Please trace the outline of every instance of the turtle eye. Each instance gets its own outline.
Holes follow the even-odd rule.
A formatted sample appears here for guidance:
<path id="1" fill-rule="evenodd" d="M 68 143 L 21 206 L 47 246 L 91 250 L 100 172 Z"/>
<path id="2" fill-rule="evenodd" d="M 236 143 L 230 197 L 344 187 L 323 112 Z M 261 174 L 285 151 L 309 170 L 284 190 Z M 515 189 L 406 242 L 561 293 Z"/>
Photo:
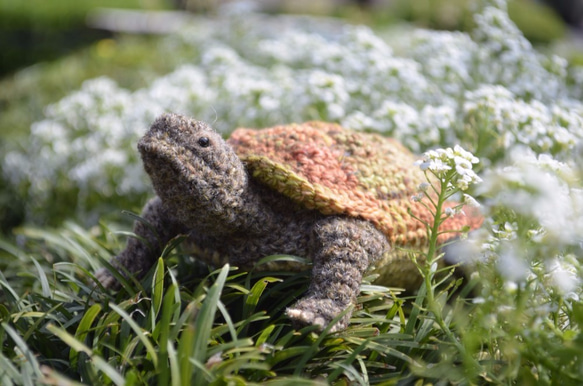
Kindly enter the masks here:
<path id="1" fill-rule="evenodd" d="M 208 137 L 202 137 L 198 139 L 198 145 L 204 148 L 208 147 L 210 145 L 210 141 Z"/>

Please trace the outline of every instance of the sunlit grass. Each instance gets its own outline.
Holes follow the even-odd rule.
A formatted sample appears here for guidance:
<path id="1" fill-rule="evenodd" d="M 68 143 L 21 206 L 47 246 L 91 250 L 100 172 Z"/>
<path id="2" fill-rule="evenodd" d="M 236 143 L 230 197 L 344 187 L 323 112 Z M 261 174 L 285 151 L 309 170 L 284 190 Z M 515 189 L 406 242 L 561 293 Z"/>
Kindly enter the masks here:
<path id="1" fill-rule="evenodd" d="M 405 316 L 402 299 L 396 299 L 399 291 L 364 283 L 350 328 L 343 332 L 331 335 L 315 333 L 315 326 L 294 331 L 282 311 L 306 290 L 309 273 L 261 272 L 249 273 L 227 266 L 202 276 L 192 273 L 201 269 L 194 264 L 181 263 L 179 281 L 175 270 L 168 266 L 179 256 L 169 256 L 166 262 L 160 259 L 150 278 L 141 283 L 126 283 L 124 289 L 116 295 L 104 293 L 91 282 L 94 266 L 116 246 L 105 228 L 86 233 L 72 223 L 56 231 L 22 230 L 28 235 L 31 255 L 25 254 L 9 243 L 0 244 L 3 251 L 2 306 L 3 328 L 0 333 L 3 341 L 2 360 L 10 364 L 5 372 L 14 384 L 26 383 L 27 377 L 53 382 L 59 379 L 82 379 L 85 384 L 112 383 L 202 384 L 209 382 L 260 382 L 271 380 L 316 384 L 344 378 L 362 384 L 390 379 L 407 372 L 407 366 L 416 362 L 406 352 L 433 352 L 438 347 L 402 330 Z M 28 278 L 24 289 L 17 278 L 25 265 L 34 270 Z M 314 379 L 309 382 L 296 377 Z M 30 360 L 19 361 L 22 355 Z M 190 283 L 187 288 L 179 283 Z"/>

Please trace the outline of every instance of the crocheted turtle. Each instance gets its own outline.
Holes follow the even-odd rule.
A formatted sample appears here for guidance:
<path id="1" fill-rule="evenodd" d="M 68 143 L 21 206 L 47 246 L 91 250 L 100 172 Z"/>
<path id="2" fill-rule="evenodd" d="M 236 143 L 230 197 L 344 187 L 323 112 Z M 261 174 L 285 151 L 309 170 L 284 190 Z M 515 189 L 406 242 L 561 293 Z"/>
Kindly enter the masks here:
<path id="1" fill-rule="evenodd" d="M 425 176 L 414 165 L 415 157 L 397 141 L 377 135 L 351 131 L 332 123 L 314 122 L 275 127 L 263 130 L 237 129 L 227 142 L 206 124 L 180 115 L 166 114 L 156 120 L 138 145 L 145 168 L 158 195 L 145 206 L 142 216 L 151 226 L 136 222 L 134 231 L 140 238 L 129 239 L 126 249 L 113 260 L 113 266 L 139 276 L 145 274 L 157 259 L 166 243 L 178 234 L 188 234 L 189 253 L 211 264 L 219 265 L 229 262 L 235 266 L 252 267 L 260 258 L 275 254 L 290 254 L 309 258 L 312 263 L 312 279 L 307 293 L 285 312 L 297 325 L 314 324 L 323 327 L 355 301 L 364 273 L 375 268 L 381 283 L 415 290 L 421 281 L 417 270 L 401 248 L 422 248 L 428 243 L 424 225 L 412 216 L 431 222 L 431 214 L 421 205 L 411 200 Z M 467 226 L 472 229 L 479 227 L 483 219 L 478 214 L 451 216 L 443 225 L 443 230 L 457 230 Z M 115 287 L 117 283 L 109 271 L 102 269 L 96 275 L 104 287 Z M 350 315 L 346 315 L 331 330 L 335 331 L 347 327 Z M 457 235 L 453 232 L 440 235 L 440 243 Z M 266 265 L 270 269 L 296 269 L 300 267 Z"/>

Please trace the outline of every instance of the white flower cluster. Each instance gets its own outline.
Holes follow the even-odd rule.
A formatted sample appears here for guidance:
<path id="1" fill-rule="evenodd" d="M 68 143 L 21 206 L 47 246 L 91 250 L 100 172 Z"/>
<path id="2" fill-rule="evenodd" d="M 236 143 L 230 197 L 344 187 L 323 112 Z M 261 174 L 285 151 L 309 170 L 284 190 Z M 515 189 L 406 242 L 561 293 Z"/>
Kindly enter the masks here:
<path id="1" fill-rule="evenodd" d="M 183 113 L 212 123 L 215 128 L 226 133 L 239 126 L 258 127 L 317 119 L 335 121 L 354 129 L 379 131 L 399 139 L 417 153 L 432 147 L 452 147 L 459 142 L 490 165 L 502 158 L 488 159 L 495 149 L 503 153 L 517 144 L 524 144 L 538 153 L 548 152 L 558 159 L 566 159 L 583 137 L 583 103 L 569 96 L 583 95 L 583 82 L 568 82 L 564 61 L 538 54 L 514 26 L 504 11 L 504 1 L 497 1 L 499 8 L 488 6 L 477 16 L 478 28 L 471 34 L 417 30 L 411 35 L 406 53 L 399 55 L 369 28 L 295 17 L 232 14 L 225 19 L 197 21 L 196 25 L 168 38 L 168 44 L 176 47 L 187 46 L 197 53 L 190 62 L 135 92 L 124 90 L 108 79 L 103 78 L 87 81 L 79 91 L 48 107 L 45 119 L 32 126 L 30 139 L 23 149 L 10 152 L 3 157 L 3 170 L 10 182 L 29 186 L 28 193 L 34 196 L 56 190 L 73 187 L 83 190 L 84 199 L 96 202 L 107 196 L 145 193 L 149 190 L 134 144 L 157 115 L 165 111 Z M 481 145 L 487 132 L 500 143 Z M 459 163 L 460 175 L 475 178 Z M 43 199 L 28 201 L 43 205 Z"/>
<path id="2" fill-rule="evenodd" d="M 537 154 L 528 147 L 516 147 L 509 157 L 508 166 L 499 166 L 486 172 L 477 190 L 483 197 L 489 197 L 484 206 L 495 214 L 501 210 L 501 216 L 508 218 L 503 223 L 492 225 L 491 234 L 483 245 L 482 255 L 497 262 L 498 268 L 505 279 L 510 282 L 521 283 L 528 281 L 541 286 L 541 291 L 545 288 L 552 288 L 560 295 L 570 299 L 578 298 L 580 290 L 582 267 L 574 252 L 580 256 L 583 243 L 583 192 L 579 178 L 581 170 L 575 161 L 570 164 L 559 161 L 547 154 Z"/>
<path id="3" fill-rule="evenodd" d="M 452 171 L 456 173 L 452 177 L 452 182 L 457 189 L 464 191 L 468 189 L 470 185 L 481 182 L 481 178 L 477 175 L 473 169 L 473 165 L 478 163 L 479 159 L 469 152 L 465 150 L 457 144 L 453 149 L 451 148 L 431 150 L 424 153 L 423 158 L 415 163 L 424 171 L 429 171 L 439 179 L 443 181 L 448 180 Z M 469 202 L 474 202 L 470 196 L 466 195 Z"/>
<path id="4" fill-rule="evenodd" d="M 463 105 L 465 120 L 473 131 L 478 131 L 482 137 L 494 137 L 497 143 L 484 151 L 492 153 L 496 150 L 505 150 L 513 148 L 517 144 L 525 145 L 538 153 L 567 154 L 583 137 L 583 106 L 579 104 L 563 105 L 569 101 L 552 102 L 546 105 L 537 100 L 526 101 L 518 98 L 509 90 L 499 85 L 483 85 L 476 89 L 465 93 L 465 101 Z"/>
<path id="5" fill-rule="evenodd" d="M 547 103 L 566 96 L 567 90 L 564 83 L 567 63 L 564 59 L 554 56 L 548 58 L 538 53 L 509 18 L 504 8 L 488 7 L 475 17 L 477 25 L 473 35 L 475 42 L 479 44 L 480 48 L 475 54 L 482 83 L 502 85 L 518 96 L 526 100 L 535 99 Z"/>
<path id="6" fill-rule="evenodd" d="M 128 91 L 121 89 L 109 78 L 98 78 L 84 83 L 81 89 L 47 108 L 45 120 L 35 123 L 31 128 L 31 135 L 25 152 L 12 151 L 5 156 L 3 168 L 13 183 L 28 182 L 32 191 L 37 194 L 49 194 L 58 183 L 63 187 L 74 185 L 86 193 L 96 188 L 104 195 L 123 194 L 145 189 L 135 152 L 128 151 L 135 143 L 136 132 L 140 129 L 140 122 L 133 121 L 127 114 L 127 106 L 132 104 L 132 95 Z"/>
<path id="7" fill-rule="evenodd" d="M 461 97 L 466 90 L 475 87 L 475 73 L 473 69 L 475 56 L 481 47 L 467 34 L 459 32 L 450 32 L 422 30 L 418 30 L 413 33 L 409 44 L 411 48 L 410 55 L 417 62 L 421 64 L 424 75 L 434 83 L 441 85 L 441 91 L 450 98 L 445 100 L 455 106 L 455 101 Z"/>
<path id="8" fill-rule="evenodd" d="M 536 221 L 544 230 L 546 243 L 552 242 L 564 245 L 577 245 L 583 241 L 583 189 L 576 184 L 576 171 L 565 163 L 557 161 L 548 155 L 537 155 L 527 148 L 521 150 L 517 148 L 510 156 L 511 165 L 494 169 L 485 174 L 481 194 L 491 197 L 489 205 L 494 207 L 501 206 L 511 208 L 516 212 Z"/>
<path id="9" fill-rule="evenodd" d="M 560 294 L 564 295 L 571 300 L 579 300 L 579 288 L 581 284 L 581 266 L 575 255 L 570 254 L 565 256 L 557 256 L 547 262 L 545 269 L 544 278 L 548 280 L 548 285 L 558 290 Z"/>

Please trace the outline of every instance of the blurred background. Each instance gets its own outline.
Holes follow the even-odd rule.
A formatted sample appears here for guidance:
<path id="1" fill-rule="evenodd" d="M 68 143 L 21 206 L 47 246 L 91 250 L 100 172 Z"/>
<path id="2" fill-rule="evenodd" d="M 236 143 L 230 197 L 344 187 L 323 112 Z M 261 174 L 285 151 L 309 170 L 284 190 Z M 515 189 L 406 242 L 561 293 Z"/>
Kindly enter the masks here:
<path id="1" fill-rule="evenodd" d="M 41 0 L 22 1 L 18 0 L 1 0 L 0 5 L 0 76 L 5 77 L 20 68 L 42 61 L 53 60 L 75 50 L 114 36 L 115 31 L 98 28 L 109 26 L 119 31 L 130 30 L 122 25 L 115 26 L 102 21 L 95 24 L 96 9 L 111 8 L 151 11 L 185 10 L 193 13 L 213 15 L 224 3 L 235 3 L 235 0 L 90 0 L 80 2 L 73 0 L 56 0 L 48 2 Z M 472 0 L 257 0 L 253 2 L 260 11 L 271 13 L 290 13 L 313 14 L 345 18 L 352 22 L 364 23 L 377 27 L 408 21 L 418 26 L 442 30 L 469 30 L 472 24 L 471 12 Z M 581 31 L 583 15 L 583 0 L 514 0 L 509 2 L 509 14 L 531 42 L 538 44 L 549 44 Z M 147 28 L 133 31 L 146 34 L 166 31 L 152 26 L 149 32 Z"/>
<path id="2" fill-rule="evenodd" d="M 24 147 L 32 123 L 42 119 L 45 107 L 80 87 L 84 80 L 105 75 L 127 90 L 136 90 L 188 60 L 188 54 L 164 46 L 164 35 L 178 30 L 187 20 L 213 18 L 228 4 L 232 10 L 252 7 L 257 11 L 269 14 L 308 14 L 327 20 L 339 19 L 344 22 L 368 25 L 383 36 L 381 31 L 398 26 L 411 26 L 441 30 L 471 31 L 474 23 L 472 15 L 476 5 L 473 0 L 261 0 L 254 1 L 203 0 L 0 0 L 0 149 L 8 142 L 20 142 Z M 530 42 L 543 52 L 560 54 L 573 64 L 583 64 L 583 0 L 559 0 L 553 1 L 513 0 L 508 3 L 509 15 Z M 6 231 L 21 223 L 24 217 L 24 210 L 19 194 L 0 178 L 0 229 Z"/>

